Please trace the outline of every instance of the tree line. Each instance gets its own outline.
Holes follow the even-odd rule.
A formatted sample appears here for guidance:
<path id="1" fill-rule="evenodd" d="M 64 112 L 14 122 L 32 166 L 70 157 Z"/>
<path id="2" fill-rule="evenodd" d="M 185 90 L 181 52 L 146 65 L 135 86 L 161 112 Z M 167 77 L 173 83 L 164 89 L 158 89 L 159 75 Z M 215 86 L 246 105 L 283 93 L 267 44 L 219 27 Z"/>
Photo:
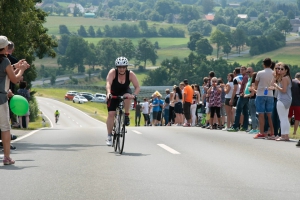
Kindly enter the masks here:
<path id="1" fill-rule="evenodd" d="M 82 37 L 125 37 L 129 38 L 140 37 L 175 37 L 173 38 L 181 37 L 185 37 L 185 31 L 181 29 L 171 26 L 170 26 L 166 28 L 161 28 L 157 31 L 156 27 L 154 26 L 149 27 L 147 22 L 143 20 L 141 22 L 140 20 L 138 25 L 130 25 L 126 23 L 123 23 L 119 26 L 116 25 L 114 26 L 105 25 L 104 29 L 103 30 L 99 27 L 95 32 L 95 30 L 93 26 L 89 26 L 88 31 L 82 24 L 80 27 L 77 31 L 77 34 Z M 65 34 L 70 35 L 71 33 L 67 27 L 66 25 L 60 25 L 59 28 L 59 33 L 61 34 Z"/>

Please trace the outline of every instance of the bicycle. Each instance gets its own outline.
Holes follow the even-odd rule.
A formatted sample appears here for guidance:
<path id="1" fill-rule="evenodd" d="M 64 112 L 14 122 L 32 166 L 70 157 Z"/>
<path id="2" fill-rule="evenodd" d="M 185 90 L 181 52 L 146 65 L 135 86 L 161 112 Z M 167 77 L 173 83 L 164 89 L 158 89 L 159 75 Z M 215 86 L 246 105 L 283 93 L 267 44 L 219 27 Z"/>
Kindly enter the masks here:
<path id="1" fill-rule="evenodd" d="M 117 108 L 116 107 L 116 111 L 114 119 L 114 124 L 112 132 L 113 132 L 113 137 L 112 146 L 114 149 L 114 151 L 119 153 L 120 154 L 124 153 L 123 152 L 125 140 L 125 133 L 127 133 L 127 131 L 125 127 L 125 112 L 123 111 L 124 105 L 124 100 L 129 98 L 121 96 L 111 96 L 112 99 L 117 99 L 119 100 L 119 104 Z M 136 99 L 135 97 L 135 101 L 136 103 Z"/>
<path id="2" fill-rule="evenodd" d="M 55 118 L 55 123 L 57 123 L 59 118 L 59 115 L 56 115 Z"/>

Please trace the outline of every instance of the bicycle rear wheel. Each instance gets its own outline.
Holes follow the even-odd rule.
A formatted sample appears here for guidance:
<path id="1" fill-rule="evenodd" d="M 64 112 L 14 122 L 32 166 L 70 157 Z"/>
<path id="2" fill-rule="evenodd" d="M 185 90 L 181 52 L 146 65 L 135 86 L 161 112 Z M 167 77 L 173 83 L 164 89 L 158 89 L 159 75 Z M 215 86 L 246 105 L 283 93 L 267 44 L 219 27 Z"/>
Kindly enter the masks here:
<path id="1" fill-rule="evenodd" d="M 117 152 L 118 140 L 118 136 L 120 129 L 120 115 L 118 114 L 115 116 L 115 120 L 113 130 L 114 134 L 113 135 L 113 142 L 112 146 L 113 146 L 115 152 Z M 117 113 L 119 112 L 118 108 L 116 111 Z"/>
<path id="2" fill-rule="evenodd" d="M 125 140 L 125 135 L 126 131 L 125 126 L 125 115 L 123 111 L 121 114 L 120 112 L 120 121 L 119 134 L 117 136 L 117 141 L 118 153 L 121 154 L 123 153 L 124 146 Z"/>

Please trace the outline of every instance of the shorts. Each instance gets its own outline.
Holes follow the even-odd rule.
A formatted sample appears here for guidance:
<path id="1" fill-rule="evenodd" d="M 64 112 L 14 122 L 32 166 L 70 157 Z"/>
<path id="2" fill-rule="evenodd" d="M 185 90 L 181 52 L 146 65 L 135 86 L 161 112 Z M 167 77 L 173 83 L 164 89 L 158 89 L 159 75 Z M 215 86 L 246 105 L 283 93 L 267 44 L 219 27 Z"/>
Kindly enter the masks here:
<path id="1" fill-rule="evenodd" d="M 117 99 L 110 99 L 107 101 L 107 105 L 108 111 L 116 111 L 116 107 L 117 108 L 119 104 L 119 100 Z M 121 96 L 128 93 L 128 94 L 132 94 L 132 92 L 130 88 L 128 88 L 127 91 L 120 93 L 119 94 L 115 93 L 112 95 L 117 96 Z"/>
<path id="2" fill-rule="evenodd" d="M 182 102 L 177 102 L 176 104 L 175 102 L 174 111 L 174 112 L 178 114 L 182 114 L 183 112 Z"/>
<path id="3" fill-rule="evenodd" d="M 239 96 L 235 95 L 233 102 L 233 105 L 231 106 L 236 107 L 237 105 L 237 101 L 238 103 Z"/>
<path id="4" fill-rule="evenodd" d="M 257 96 L 255 100 L 256 111 L 259 113 L 272 113 L 274 104 L 274 97 L 264 96 Z"/>
<path id="5" fill-rule="evenodd" d="M 300 121 L 300 106 L 290 106 L 288 117 L 288 118 L 292 118 L 293 114 L 295 119 L 295 120 Z"/>
<path id="6" fill-rule="evenodd" d="M 209 103 L 206 103 L 206 108 L 205 112 L 206 114 L 210 113 L 210 110 Z"/>
<path id="7" fill-rule="evenodd" d="M 230 104 L 229 103 L 231 98 L 226 98 L 225 101 L 225 105 L 230 106 Z"/>
<path id="8" fill-rule="evenodd" d="M 0 128 L 2 132 L 11 130 L 11 128 L 9 120 L 10 120 L 9 113 L 9 109 L 8 102 L 5 103 L 0 105 Z"/>
<path id="9" fill-rule="evenodd" d="M 153 111 L 153 120 L 157 120 L 158 112 L 159 111 Z"/>

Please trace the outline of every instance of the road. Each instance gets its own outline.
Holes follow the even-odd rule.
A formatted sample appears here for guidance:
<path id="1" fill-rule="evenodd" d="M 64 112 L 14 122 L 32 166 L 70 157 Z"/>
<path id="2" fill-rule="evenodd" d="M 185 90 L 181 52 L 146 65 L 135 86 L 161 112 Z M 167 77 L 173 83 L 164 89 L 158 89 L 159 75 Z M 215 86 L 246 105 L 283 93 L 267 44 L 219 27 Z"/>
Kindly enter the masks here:
<path id="1" fill-rule="evenodd" d="M 126 137 L 124 155 L 115 154 L 112 148 L 105 145 L 106 133 L 105 125 L 76 109 L 55 100 L 37 97 L 40 109 L 52 121 L 53 127 L 41 130 L 14 143 L 18 149 L 12 152 L 12 158 L 16 159 L 16 164 L 12 166 L 0 166 L 1 188 L 0 192 L 1 200 L 26 200 L 39 199 L 43 200 L 106 199 L 201 199 L 236 200 L 296 199 L 300 197 L 299 183 L 300 169 L 299 149 L 295 148 L 295 142 L 280 142 L 264 140 L 254 140 L 251 135 L 242 132 L 232 133 L 195 127 L 129 127 Z M 60 110 L 61 116 L 59 122 L 55 125 L 53 113 L 56 108 Z"/>

